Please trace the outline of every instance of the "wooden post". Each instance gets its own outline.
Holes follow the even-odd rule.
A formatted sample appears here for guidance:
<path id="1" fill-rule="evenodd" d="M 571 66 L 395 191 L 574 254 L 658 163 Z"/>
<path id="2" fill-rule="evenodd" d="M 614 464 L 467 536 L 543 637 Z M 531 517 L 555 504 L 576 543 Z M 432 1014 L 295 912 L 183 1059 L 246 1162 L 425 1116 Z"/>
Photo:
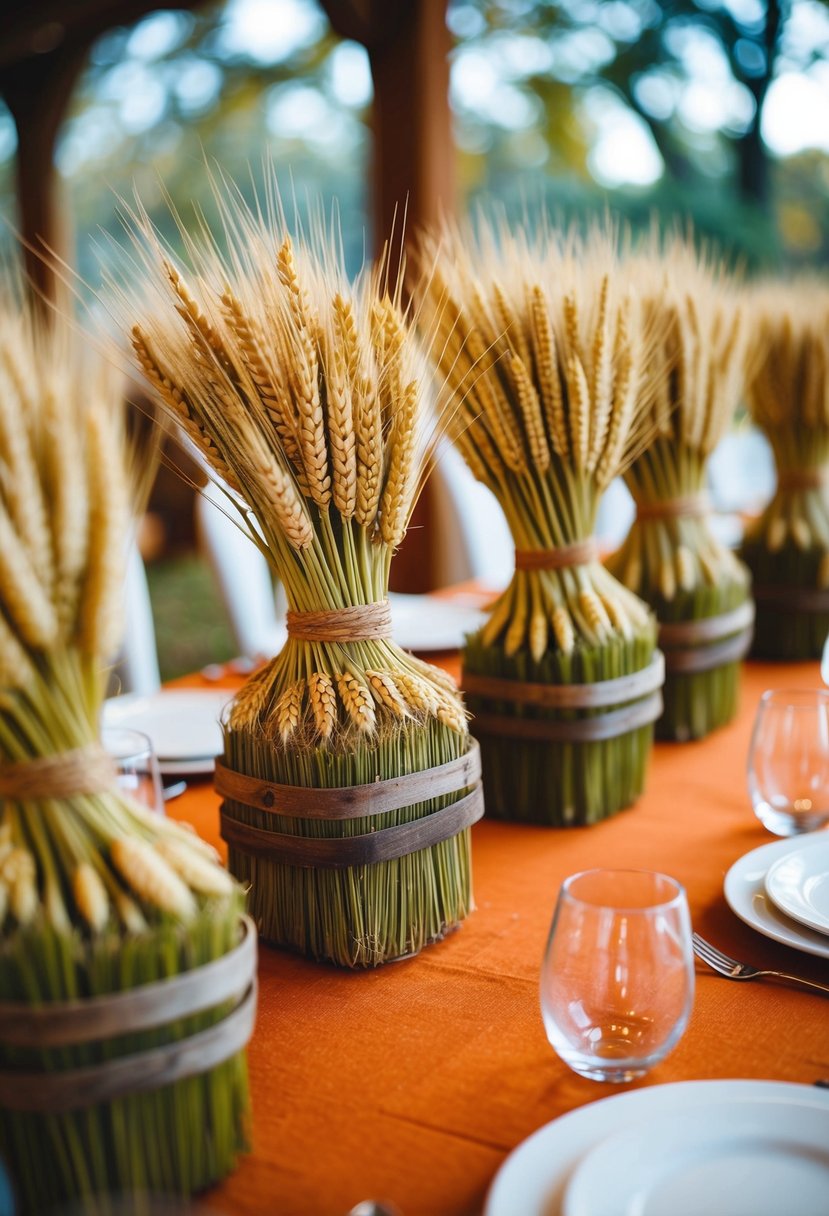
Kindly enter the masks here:
<path id="1" fill-rule="evenodd" d="M 394 232 L 393 258 L 399 258 L 401 248 L 400 233 L 405 209 L 407 234 L 415 235 L 422 226 L 435 223 L 444 214 L 452 214 L 455 206 L 455 153 L 449 97 L 449 54 L 452 42 L 446 23 L 446 0 L 416 0 L 397 6 L 399 17 L 395 27 L 369 49 L 375 95 L 373 116 L 374 146 L 372 199 L 375 240 L 378 248 Z"/>
<path id="2" fill-rule="evenodd" d="M 404 250 L 403 220 L 408 241 L 424 227 L 454 213 L 456 201 L 455 154 L 449 98 L 449 54 L 452 44 L 446 21 L 446 0 L 321 0 L 334 29 L 342 37 L 360 41 L 368 50 L 374 86 L 372 188 L 374 252 L 380 253 L 388 241 L 390 277 L 394 282 Z M 437 521 L 426 485 L 405 540 L 392 566 L 391 586 L 402 591 L 427 591 L 435 586 L 434 550 Z"/>
<path id="3" fill-rule="evenodd" d="M 375 95 L 374 100 L 373 218 L 376 249 L 391 238 L 388 257 L 393 282 L 404 250 L 403 221 L 407 239 L 415 238 L 421 229 L 455 210 L 455 153 L 449 97 L 449 52 L 452 44 L 446 22 L 446 0 L 417 0 L 397 6 L 401 18 L 390 36 L 369 49 Z M 391 585 L 395 590 L 413 592 L 429 591 L 436 585 L 435 553 L 438 522 L 428 482 L 413 515 L 409 532 L 391 567 Z"/>
<path id="4" fill-rule="evenodd" d="M 84 45 L 62 46 L 46 54 L 30 56 L 5 70 L 2 80 L 3 93 L 16 124 L 18 139 L 16 174 L 19 231 L 24 243 L 24 266 L 36 296 L 56 303 L 59 298 L 59 282 L 47 260 L 49 248 L 68 261 L 71 226 L 60 196 L 60 183 L 54 163 L 55 142 L 74 84 L 85 60 L 88 46 Z"/>

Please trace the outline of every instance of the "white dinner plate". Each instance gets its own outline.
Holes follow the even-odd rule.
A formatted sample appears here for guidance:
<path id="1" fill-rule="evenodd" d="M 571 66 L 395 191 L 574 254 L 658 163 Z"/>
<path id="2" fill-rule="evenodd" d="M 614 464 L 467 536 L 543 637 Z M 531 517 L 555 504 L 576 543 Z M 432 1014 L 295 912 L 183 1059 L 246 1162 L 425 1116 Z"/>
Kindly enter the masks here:
<path id="1" fill-rule="evenodd" d="M 768 898 L 765 888 L 765 877 L 771 866 L 794 849 L 823 844 L 827 837 L 825 832 L 816 832 L 799 837 L 796 845 L 789 839 L 778 840 L 758 848 L 744 855 L 731 867 L 725 877 L 724 892 L 726 900 L 734 913 L 748 925 L 767 937 L 807 953 L 829 959 L 829 937 L 798 923 L 787 916 Z"/>
<path id="2" fill-rule="evenodd" d="M 829 834 L 822 833 L 824 839 L 793 850 L 776 861 L 768 870 L 765 880 L 766 893 L 777 907 L 789 916 L 820 933 L 829 935 Z"/>
<path id="3" fill-rule="evenodd" d="M 476 596 L 465 599 L 447 599 L 426 595 L 391 593 L 389 599 L 391 608 L 393 640 L 402 648 L 415 651 L 444 651 L 460 649 L 464 642 L 466 634 L 473 632 L 483 624 L 486 616 Z"/>
<path id="4" fill-rule="evenodd" d="M 230 690 L 165 689 L 148 696 L 130 694 L 105 701 L 102 723 L 104 727 L 121 726 L 143 731 L 151 740 L 163 775 L 195 775 L 213 772 L 215 756 L 222 750 L 223 742 L 220 721 L 223 710 L 233 694 Z"/>
<path id="5" fill-rule="evenodd" d="M 667 1124 L 687 1109 L 704 1109 L 711 1114 L 725 1102 L 796 1102 L 820 1112 L 829 1111 L 829 1091 L 791 1083 L 745 1080 L 683 1082 L 644 1087 L 585 1105 L 547 1124 L 517 1147 L 501 1166 L 488 1193 L 484 1216 L 562 1216 L 562 1204 L 571 1175 L 585 1154 L 601 1140 L 630 1126 L 631 1121 L 664 1119 Z"/>
<path id="6" fill-rule="evenodd" d="M 563 1216 L 704 1216 L 777 1216 L 793 1210 L 791 1197 L 795 1196 L 798 1216 L 819 1216 L 827 1211 L 829 1190 L 829 1111 L 790 1099 L 755 1101 L 742 1099 L 684 1110 L 642 1121 L 601 1141 L 584 1156 L 571 1175 L 564 1197 Z"/>

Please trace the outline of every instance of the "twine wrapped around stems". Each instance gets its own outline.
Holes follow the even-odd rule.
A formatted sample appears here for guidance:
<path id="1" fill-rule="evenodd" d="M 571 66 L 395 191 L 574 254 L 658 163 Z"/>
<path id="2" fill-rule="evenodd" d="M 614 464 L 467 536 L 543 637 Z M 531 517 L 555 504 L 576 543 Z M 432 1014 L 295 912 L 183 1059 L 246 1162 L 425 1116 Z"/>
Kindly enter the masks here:
<path id="1" fill-rule="evenodd" d="M 99 743 L 92 743 L 85 746 L 50 755 L 35 757 L 12 763 L 0 764 L 0 798 L 21 801 L 69 798 L 79 794 L 94 794 L 115 786 L 117 771 L 113 759 Z"/>
<path id="2" fill-rule="evenodd" d="M 349 643 L 390 638 L 392 629 L 391 609 L 387 599 L 370 604 L 357 605 L 325 611 L 289 611 L 286 616 L 288 636 L 297 641 Z"/>

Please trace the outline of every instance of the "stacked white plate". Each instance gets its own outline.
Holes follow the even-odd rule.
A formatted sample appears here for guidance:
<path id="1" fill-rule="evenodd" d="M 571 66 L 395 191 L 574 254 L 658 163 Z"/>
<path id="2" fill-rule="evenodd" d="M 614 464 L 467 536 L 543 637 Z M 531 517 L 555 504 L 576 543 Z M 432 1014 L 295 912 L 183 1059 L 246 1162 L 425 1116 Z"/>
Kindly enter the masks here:
<path id="1" fill-rule="evenodd" d="M 215 756 L 223 750 L 223 740 L 220 722 L 223 711 L 233 694 L 229 690 L 167 689 L 148 696 L 130 694 L 105 701 L 102 723 L 105 728 L 124 727 L 140 731 L 150 737 L 162 775 L 180 776 L 209 774 L 213 771 Z"/>
<path id="2" fill-rule="evenodd" d="M 829 1091 L 781 1082 L 729 1080 L 678 1083 L 634 1090 L 581 1107 L 540 1129 L 509 1156 L 493 1181 L 483 1216 L 698 1216 L 779 1216 L 790 1212 L 802 1216 L 824 1216 L 829 1208 Z"/>
<path id="3" fill-rule="evenodd" d="M 736 915 L 757 931 L 774 940 L 810 954 L 829 959 L 829 831 L 821 831 L 776 841 L 753 850 L 739 859 L 727 873 L 724 886 L 725 899 Z"/>

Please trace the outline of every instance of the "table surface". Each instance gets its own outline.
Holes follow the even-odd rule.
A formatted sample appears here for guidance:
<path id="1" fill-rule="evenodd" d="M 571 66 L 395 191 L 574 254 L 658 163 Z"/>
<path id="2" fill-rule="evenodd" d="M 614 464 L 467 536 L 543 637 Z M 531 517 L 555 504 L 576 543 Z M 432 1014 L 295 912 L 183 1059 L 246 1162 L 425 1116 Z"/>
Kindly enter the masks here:
<path id="1" fill-rule="evenodd" d="M 627 866 L 667 871 L 686 886 L 694 928 L 739 959 L 825 981 L 827 962 L 773 942 L 741 923 L 722 896 L 725 873 L 741 855 L 773 839 L 753 816 L 746 789 L 746 759 L 755 706 L 765 687 L 819 687 L 818 665 L 749 663 L 743 672 L 740 715 L 732 724 L 700 743 L 655 745 L 645 793 L 634 807 L 597 826 L 556 830 L 483 821 L 472 828 L 475 910 L 459 930 L 414 958 L 369 972 L 345 972 L 261 945 L 258 1020 L 249 1051 L 253 1111 L 252 1150 L 229 1180 L 205 1198 L 208 1208 L 231 1215 L 277 1213 L 281 1216 L 343 1216 L 365 1198 L 392 1200 L 405 1216 L 478 1216 L 493 1176 L 509 1152 L 537 1128 L 575 1107 L 620 1092 L 619 1087 L 578 1078 L 556 1057 L 545 1036 L 538 1005 L 539 969 L 558 888 L 567 875 L 593 866 Z M 689 1029 L 674 1052 L 637 1085 L 715 1078 L 758 1078 L 810 1083 L 829 1076 L 829 1006 L 821 996 L 767 981 L 736 985 L 698 966 L 695 1002 Z M 169 806 L 169 814 L 191 821 L 202 835 L 218 845 L 218 799 L 208 782 L 200 782 Z"/>

